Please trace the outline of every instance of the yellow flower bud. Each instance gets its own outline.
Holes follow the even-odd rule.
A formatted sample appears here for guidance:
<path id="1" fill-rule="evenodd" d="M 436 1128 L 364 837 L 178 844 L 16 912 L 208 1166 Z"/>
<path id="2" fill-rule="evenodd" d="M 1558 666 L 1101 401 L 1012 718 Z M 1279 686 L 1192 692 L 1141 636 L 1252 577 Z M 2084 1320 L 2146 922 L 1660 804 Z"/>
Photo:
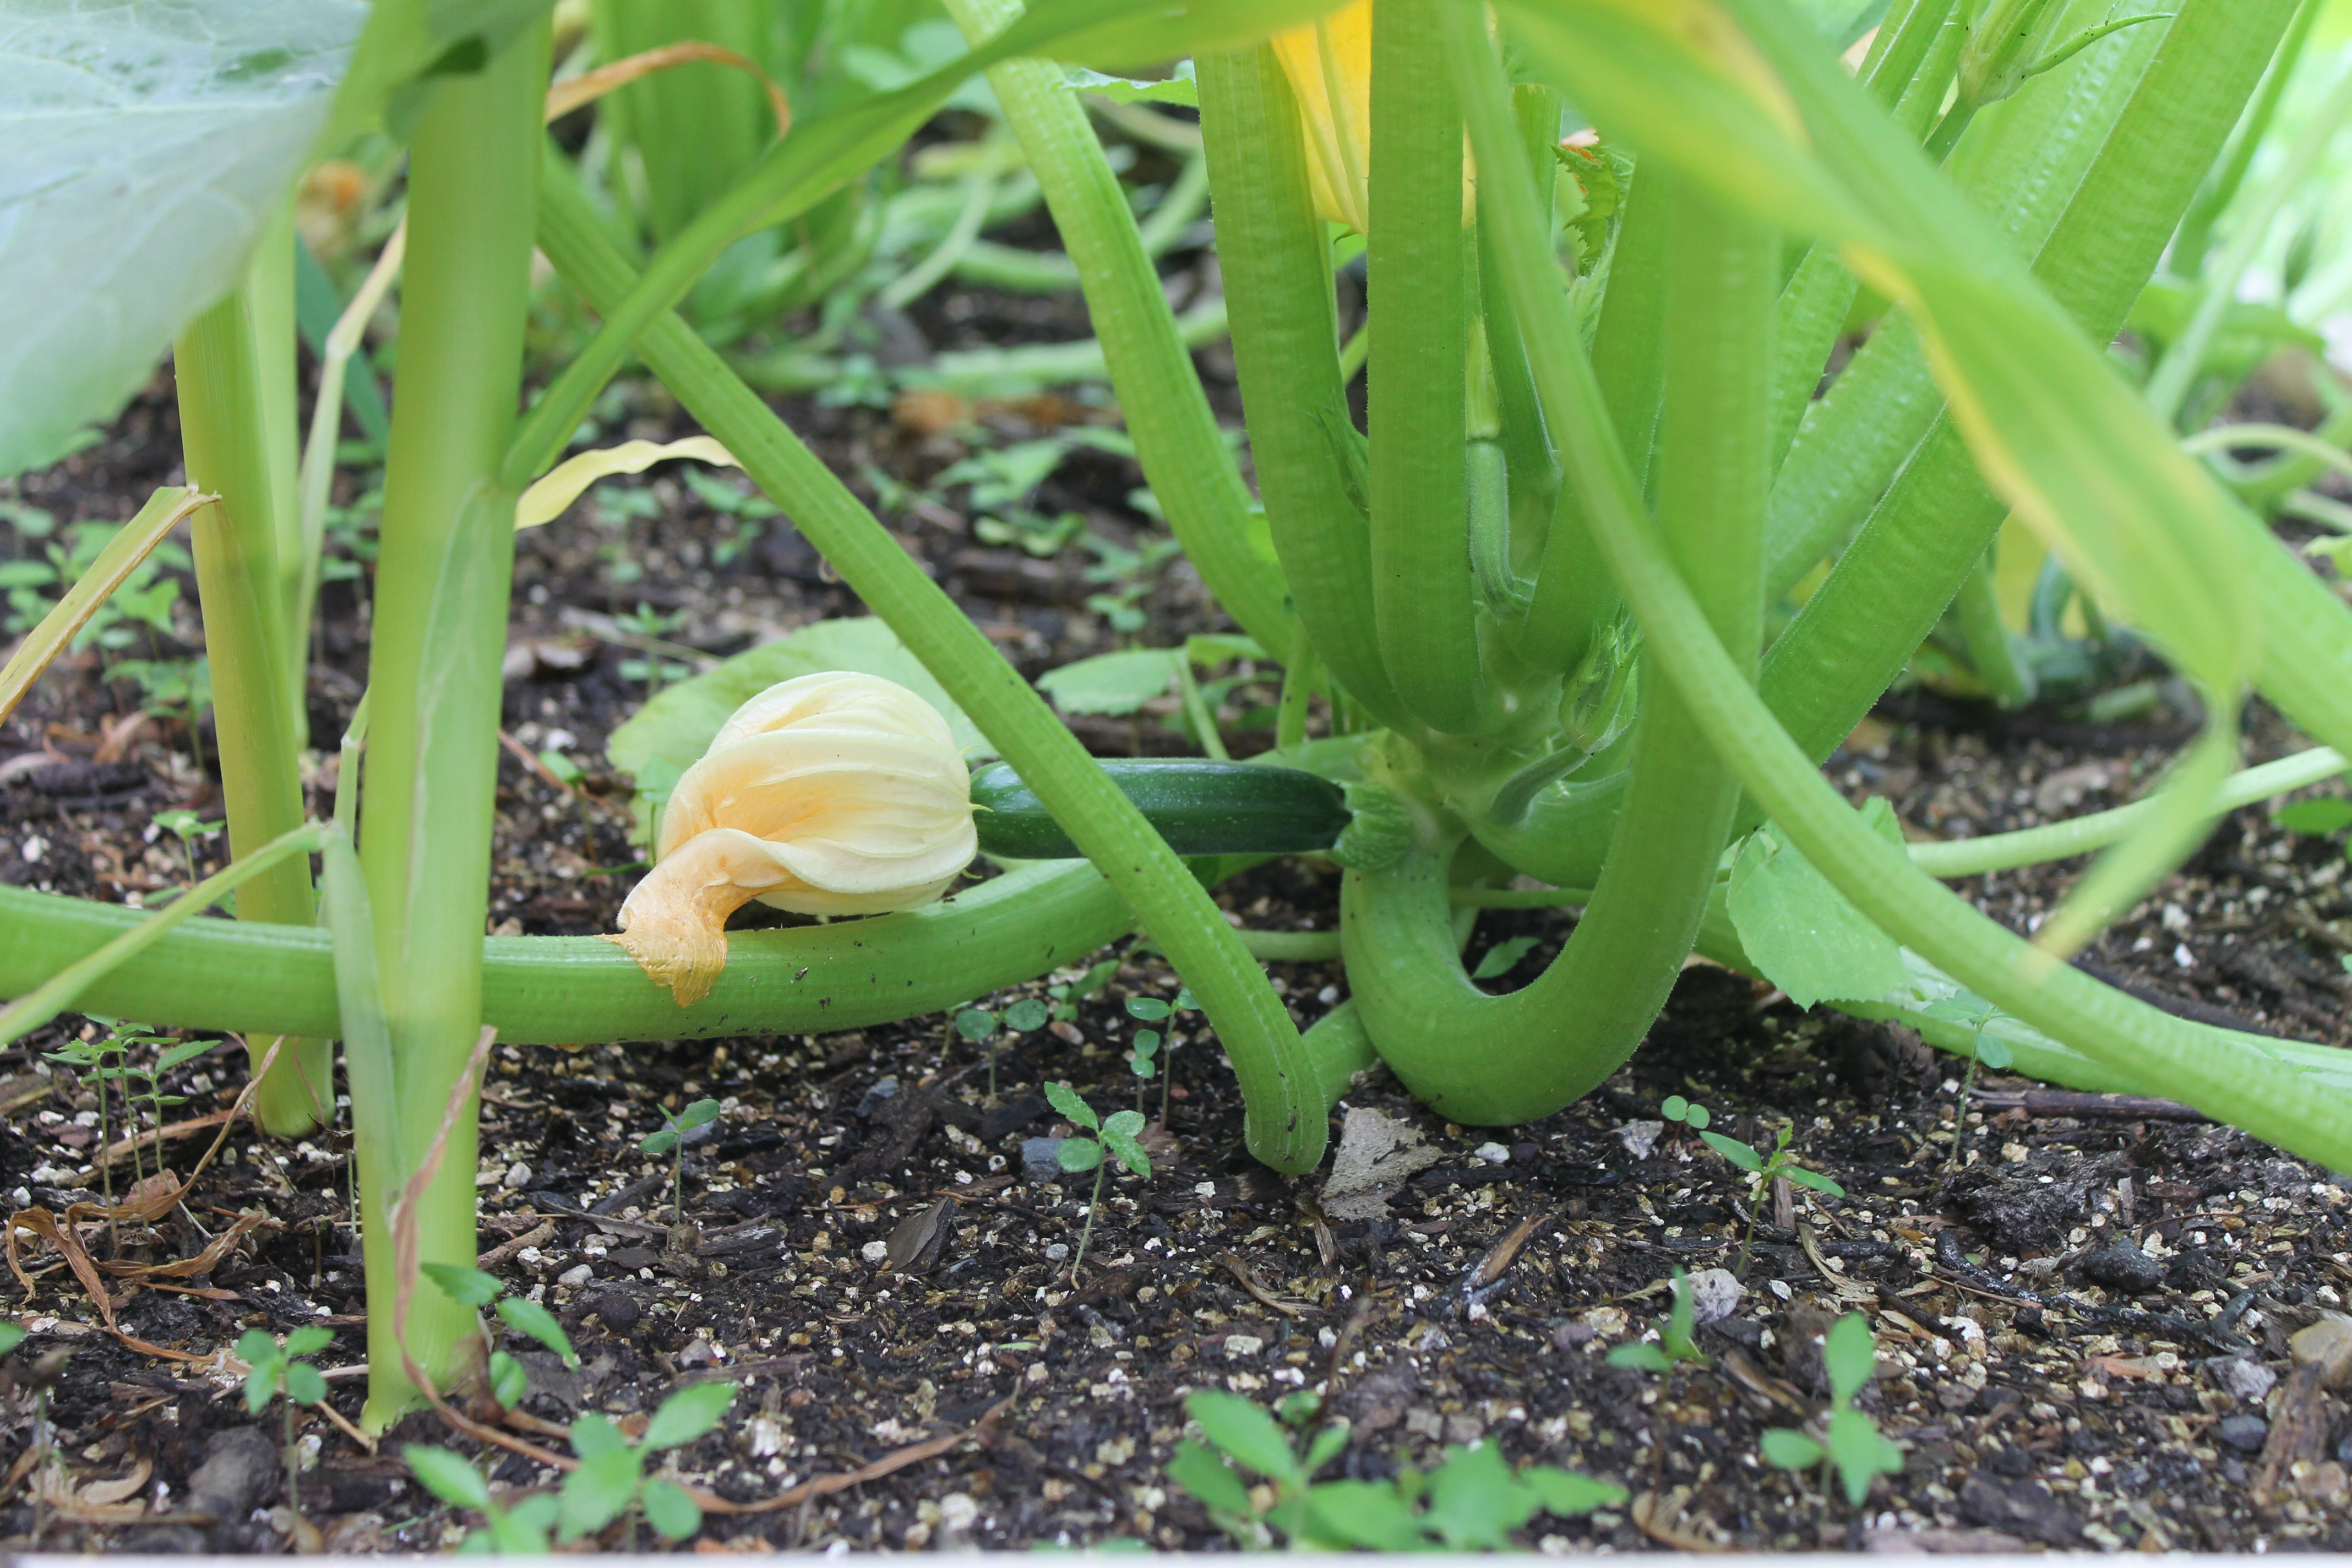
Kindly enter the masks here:
<path id="1" fill-rule="evenodd" d="M 1310 24 L 1278 33 L 1270 41 L 1299 106 L 1309 153 L 1307 174 L 1318 216 L 1368 234 L 1372 31 L 1372 0 L 1355 0 Z"/>
<path id="2" fill-rule="evenodd" d="M 888 680 L 855 673 L 829 672 L 783 681 L 745 702 L 723 725 L 704 755 L 681 775 L 662 815 L 655 865 L 625 902 L 614 941 L 684 1006 L 706 995 L 726 963 L 725 921 L 753 898 L 788 911 L 829 915 L 869 914 L 917 907 L 940 898 L 976 855 L 967 767 L 947 723 L 926 700 Z"/>

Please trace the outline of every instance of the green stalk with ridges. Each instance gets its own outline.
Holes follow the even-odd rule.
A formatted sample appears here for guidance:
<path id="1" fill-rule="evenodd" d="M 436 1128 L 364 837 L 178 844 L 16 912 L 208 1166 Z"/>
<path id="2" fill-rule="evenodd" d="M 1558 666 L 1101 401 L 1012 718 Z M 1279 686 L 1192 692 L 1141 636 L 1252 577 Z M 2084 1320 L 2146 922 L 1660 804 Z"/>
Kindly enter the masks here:
<path id="1" fill-rule="evenodd" d="M 988 78 L 1043 192 L 1060 238 L 1078 270 L 1090 317 L 1141 465 L 1172 531 L 1209 588 L 1240 626 L 1271 653 L 1290 642 L 1280 571 L 1253 549 L 1248 538 L 1250 498 L 1221 435 L 1118 176 L 1062 68 L 1050 61 L 1017 58 L 990 68 Z M 975 46 L 1005 29 L 1024 15 L 1020 0 L 949 0 L 950 14 Z"/>
<path id="2" fill-rule="evenodd" d="M 532 210 L 549 43 L 544 23 L 509 42 L 478 72 L 442 84 L 412 139 L 403 321 L 376 584 L 362 849 L 403 1117 L 394 1169 L 417 1170 L 482 1026 L 481 977 L 515 494 L 497 482 L 520 396 L 533 230 Z M 457 1119 L 437 1175 L 414 1210 L 421 1260 L 470 1266 L 476 1254 L 476 1120 L 470 1107 Z M 370 1424 L 381 1430 L 414 1400 L 393 1335 L 394 1263 L 383 1192 L 367 1191 L 364 1237 L 370 1303 Z M 429 1286 L 417 1288 L 408 1318 L 410 1352 L 436 1382 L 462 1373 L 478 1336 L 474 1313 Z"/>
<path id="3" fill-rule="evenodd" d="M 1235 1068 L 1249 1106 L 1246 1137 L 1253 1154 L 1284 1172 L 1311 1170 L 1322 1154 L 1328 1132 L 1311 1062 L 1287 1011 L 1206 892 L 1033 689 L 842 483 L 681 321 L 666 313 L 650 325 L 637 346 L 646 364 L 776 502 L 987 735 L 1123 898 L 1201 1001 Z M 593 210 L 566 176 L 551 168 L 542 181 L 541 244 L 560 272 L 599 310 L 625 298 L 636 279 L 596 226 Z"/>
<path id="4" fill-rule="evenodd" d="M 1202 132 L 1214 186 L 1222 274 L 1254 465 L 1271 532 L 1298 613 L 1326 668 L 1352 699 L 1387 726 L 1407 720 L 1381 663 L 1373 623 L 1370 543 L 1360 476 L 1349 472 L 1354 429 L 1340 376 L 1328 246 L 1311 201 L 1304 145 L 1287 79 L 1269 48 L 1205 53 L 1197 63 Z"/>
<path id="5" fill-rule="evenodd" d="M 197 318 L 173 346 L 184 460 L 190 482 L 222 498 L 194 514 L 191 529 L 210 672 L 230 852 L 242 858 L 299 826 L 307 815 L 299 772 L 303 683 L 299 650 L 291 648 L 281 546 L 295 517 L 291 218 L 268 225 L 238 289 Z M 332 1052 L 326 1039 L 289 1040 L 257 1092 L 256 1112 L 265 1129 L 279 1136 L 300 1136 L 332 1119 Z M 241 920 L 308 924 L 315 909 L 308 863 L 297 858 L 257 877 L 239 889 L 236 908 Z M 247 1044 L 257 1065 L 276 1041 L 257 1034 Z"/>
<path id="6" fill-rule="evenodd" d="M 1439 0 L 1385 0 L 1373 12 L 1367 310 L 1373 322 L 1368 366 L 1372 599 L 1383 665 L 1402 701 L 1416 719 L 1441 732 L 1471 732 L 1486 727 L 1495 710 L 1481 660 L 1470 558 L 1465 416 L 1469 327 L 1460 113 L 1439 41 Z"/>

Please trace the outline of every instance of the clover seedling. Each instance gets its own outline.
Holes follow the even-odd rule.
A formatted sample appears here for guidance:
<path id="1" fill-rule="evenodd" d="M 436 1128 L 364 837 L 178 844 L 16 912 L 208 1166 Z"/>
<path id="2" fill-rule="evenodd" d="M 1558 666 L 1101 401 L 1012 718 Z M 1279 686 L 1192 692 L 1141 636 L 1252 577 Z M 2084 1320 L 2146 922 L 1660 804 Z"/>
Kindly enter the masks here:
<path id="1" fill-rule="evenodd" d="M 1140 1111 L 1122 1110 L 1103 1121 L 1067 1082 L 1046 1084 L 1045 1093 L 1055 1110 L 1078 1126 L 1091 1130 L 1097 1137 L 1072 1137 L 1062 1140 L 1056 1149 L 1056 1160 L 1062 1170 L 1076 1174 L 1093 1169 L 1097 1174 L 1079 1245 L 1072 1263 L 1071 1277 L 1075 1279 L 1088 1246 L 1098 1210 L 1103 1183 L 1108 1168 L 1104 1159 L 1106 1150 L 1136 1174 L 1149 1178 L 1152 1172 L 1149 1157 L 1135 1136 L 1146 1126 Z"/>
<path id="2" fill-rule="evenodd" d="M 551 1312 L 536 1300 L 505 1293 L 505 1284 L 486 1271 L 464 1266 L 430 1263 L 421 1265 L 421 1270 L 452 1299 L 462 1305 L 475 1308 L 490 1307 L 507 1326 L 532 1339 L 558 1355 L 568 1368 L 577 1368 L 580 1362 L 567 1334 Z M 490 1393 L 502 1408 L 513 1409 L 527 1392 L 528 1375 L 522 1364 L 501 1349 L 491 1349 L 487 1360 Z"/>
<path id="3" fill-rule="evenodd" d="M 718 1120 L 721 1108 L 717 1100 L 707 1098 L 691 1102 L 674 1117 L 666 1108 L 657 1106 L 667 1125 L 639 1142 L 639 1151 L 653 1154 L 673 1152 L 674 1218 L 677 1226 L 686 1223 L 683 1198 L 683 1144 L 686 1133 Z"/>
<path id="4" fill-rule="evenodd" d="M 1790 1427 L 1767 1430 L 1759 1440 L 1759 1452 L 1768 1463 L 1793 1473 L 1826 1464 L 1835 1470 L 1851 1506 L 1861 1507 L 1877 1474 L 1899 1474 L 1903 1468 L 1902 1452 L 1878 1430 L 1872 1416 L 1854 1407 L 1854 1399 L 1874 1375 L 1876 1358 L 1875 1340 L 1861 1313 L 1843 1316 L 1824 1339 L 1823 1363 L 1832 1390 L 1832 1409 L 1820 1437 Z"/>
<path id="5" fill-rule="evenodd" d="M 1693 1295 L 1686 1272 L 1678 1266 L 1673 1271 L 1669 1288 L 1671 1303 L 1667 1316 L 1657 1323 L 1659 1340 L 1630 1342 L 1612 1348 L 1607 1359 L 1612 1365 L 1665 1374 L 1677 1363 L 1686 1362 L 1705 1364 L 1708 1358 L 1696 1344 Z"/>
<path id="6" fill-rule="evenodd" d="M 1710 1125 L 1711 1114 L 1704 1105 L 1695 1103 L 1679 1095 L 1671 1095 L 1662 1101 L 1660 1110 L 1661 1119 L 1667 1122 L 1687 1127 L 1695 1132 L 1702 1132 Z"/>
<path id="7" fill-rule="evenodd" d="M 248 1412 L 257 1417 L 274 1398 L 284 1397 L 282 1452 L 286 1473 L 286 1502 L 289 1512 L 299 1516 L 299 1462 L 295 1434 L 295 1406 L 318 1406 L 329 1393 L 323 1376 L 316 1367 L 299 1358 L 314 1354 L 331 1345 L 334 1334 L 324 1327 L 310 1325 L 293 1330 L 281 1343 L 264 1329 L 248 1330 L 236 1343 L 236 1355 L 249 1367 L 242 1385 Z"/>
<path id="8" fill-rule="evenodd" d="M 1710 1131 L 1699 1130 L 1700 1139 L 1749 1175 L 1750 1206 L 1738 1269 L 1744 1273 L 1750 1255 L 1758 1209 L 1763 1194 L 1776 1178 L 1785 1177 L 1791 1182 L 1832 1196 L 1844 1197 L 1844 1189 L 1832 1179 L 1800 1165 L 1790 1150 L 1793 1128 L 1783 1125 L 1769 1153 L 1757 1150 L 1738 1140 Z"/>

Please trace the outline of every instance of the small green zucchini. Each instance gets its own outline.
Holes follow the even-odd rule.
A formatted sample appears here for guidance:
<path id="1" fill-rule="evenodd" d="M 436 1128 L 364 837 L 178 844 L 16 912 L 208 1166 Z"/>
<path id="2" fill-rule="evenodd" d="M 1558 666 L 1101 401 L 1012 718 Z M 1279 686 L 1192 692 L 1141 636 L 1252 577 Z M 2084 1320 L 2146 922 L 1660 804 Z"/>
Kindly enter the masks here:
<path id="1" fill-rule="evenodd" d="M 1289 768 L 1187 759 L 1106 761 L 1099 765 L 1177 853 L 1188 856 L 1293 853 L 1330 848 L 1352 817 L 1342 787 L 1315 774 Z M 1034 794 L 1010 766 L 1000 762 L 975 772 L 971 785 L 979 845 L 983 853 L 1008 859 L 1078 858 L 1080 853 Z"/>

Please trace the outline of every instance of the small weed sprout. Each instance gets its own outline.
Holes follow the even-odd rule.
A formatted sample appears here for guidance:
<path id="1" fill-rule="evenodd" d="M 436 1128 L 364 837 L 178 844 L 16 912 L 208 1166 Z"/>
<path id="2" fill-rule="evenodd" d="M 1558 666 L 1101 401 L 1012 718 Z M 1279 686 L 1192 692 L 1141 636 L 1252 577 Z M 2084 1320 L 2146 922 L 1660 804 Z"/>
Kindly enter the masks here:
<path id="1" fill-rule="evenodd" d="M 1971 1030 L 1971 1052 L 1958 1095 L 1949 1164 L 1956 1167 L 1964 1163 L 1968 1132 L 1967 1117 L 1979 1066 L 2003 1071 L 2013 1064 L 2014 1055 L 2007 1043 L 1987 1032 L 1990 1024 L 2001 1014 L 1990 1002 L 1964 991 L 1956 996 L 1937 1000 L 1925 1010 L 1928 1016 L 1963 1025 Z"/>
<path id="2" fill-rule="evenodd" d="M 678 1226 L 685 1223 L 683 1194 L 683 1145 L 687 1133 L 718 1120 L 721 1108 L 717 1100 L 706 1098 L 691 1102 L 674 1117 L 666 1108 L 657 1106 L 667 1125 L 638 1142 L 638 1150 L 650 1154 L 672 1153 L 673 1161 L 674 1220 Z"/>
<path id="3" fill-rule="evenodd" d="M 1049 1020 L 1048 1004 L 1034 998 L 1023 998 L 998 1014 L 973 1005 L 958 1010 L 953 1018 L 953 1028 L 968 1042 L 987 1047 L 987 1098 L 992 1103 L 997 1100 L 997 1041 L 1001 1030 L 1024 1035 L 1044 1026 Z"/>
<path id="4" fill-rule="evenodd" d="M 1509 1533 L 1539 1512 L 1571 1518 L 1624 1500 L 1622 1488 L 1551 1467 L 1535 1466 L 1515 1474 L 1494 1444 L 1448 1447 L 1440 1467 L 1425 1476 L 1405 1468 L 1390 1482 L 1313 1479 L 1345 1447 L 1349 1429 L 1343 1420 L 1318 1426 L 1323 1402 L 1312 1393 L 1294 1394 L 1280 1406 L 1280 1419 L 1244 1397 L 1213 1390 L 1189 1394 L 1185 1409 L 1206 1442 L 1184 1439 L 1169 1463 L 1168 1476 L 1206 1506 L 1213 1521 L 1245 1549 L 1280 1543 L 1294 1548 L 1394 1552 L 1497 1550 L 1507 1545 Z M 1264 1477 L 1270 1495 L 1261 1501 L 1240 1472 Z"/>
<path id="5" fill-rule="evenodd" d="M 1744 1273 L 1750 1257 L 1758 1211 L 1764 1194 L 1775 1179 L 1781 1178 L 1832 1196 L 1844 1197 L 1844 1189 L 1832 1179 L 1801 1165 L 1790 1150 L 1793 1128 L 1783 1124 L 1769 1152 L 1759 1151 L 1734 1138 L 1702 1129 L 1698 1135 L 1706 1143 L 1748 1174 L 1750 1205 L 1738 1271 Z"/>
<path id="6" fill-rule="evenodd" d="M 552 1313 L 538 1301 L 507 1293 L 504 1283 L 484 1270 L 465 1266 L 426 1263 L 419 1270 L 458 1304 L 475 1308 L 490 1307 L 506 1326 L 527 1336 L 558 1355 L 567 1368 L 577 1369 L 580 1361 L 567 1334 Z M 528 1391 L 528 1373 L 520 1363 L 502 1349 L 492 1349 L 486 1359 L 489 1391 L 502 1409 L 515 1409 Z"/>
<path id="7" fill-rule="evenodd" d="M 1680 1363 L 1706 1363 L 1708 1357 L 1696 1345 L 1693 1294 L 1686 1272 L 1677 1266 L 1674 1270 L 1669 1287 L 1671 1303 L 1667 1316 L 1657 1322 L 1657 1342 L 1642 1341 L 1618 1345 L 1610 1351 L 1607 1359 L 1611 1365 L 1665 1374 Z"/>
<path id="8" fill-rule="evenodd" d="M 1121 962 L 1117 958 L 1105 960 L 1090 967 L 1076 981 L 1048 985 L 1048 994 L 1053 1000 L 1051 1016 L 1054 1021 L 1071 1023 L 1076 1020 L 1078 1004 L 1100 992 L 1117 973 Z"/>
<path id="9" fill-rule="evenodd" d="M 1711 1123 L 1711 1114 L 1704 1105 L 1694 1103 L 1679 1094 L 1666 1097 L 1661 1104 L 1660 1114 L 1663 1121 L 1679 1126 L 1687 1126 L 1693 1132 L 1703 1132 Z M 1679 1132 L 1675 1140 L 1679 1143 Z"/>
<path id="10" fill-rule="evenodd" d="M 498 1507 L 480 1471 L 460 1455 L 445 1448 L 408 1443 L 401 1453 L 413 1476 L 425 1489 L 445 1503 L 482 1513 L 486 1523 L 471 1532 L 458 1547 L 460 1552 L 474 1554 L 544 1555 L 551 1551 L 551 1533 L 557 1522 L 560 1502 L 554 1493 L 537 1493 L 519 1500 L 509 1510 Z"/>
<path id="11" fill-rule="evenodd" d="M 55 1051 L 45 1053 L 45 1059 L 75 1068 L 82 1080 L 93 1086 L 98 1102 L 98 1141 L 94 1161 L 107 1205 L 110 1241 L 116 1253 L 121 1249 L 112 1211 L 115 1207 L 111 1184 L 111 1164 L 104 1156 L 110 1141 L 108 1085 L 125 1077 L 120 1061 L 128 1047 L 112 1033 L 103 1038 L 69 1040 Z"/>
<path id="12" fill-rule="evenodd" d="M 645 1475 L 646 1459 L 652 1454 L 689 1445 L 715 1427 L 732 1402 L 736 1389 L 730 1382 L 690 1384 L 664 1401 L 647 1421 L 643 1437 L 632 1446 L 610 1419 L 594 1412 L 583 1415 L 570 1427 L 571 1441 L 582 1463 L 566 1477 L 560 1494 L 557 1520 L 559 1542 L 570 1542 L 603 1528 L 625 1510 L 630 1513 L 630 1550 L 635 1550 L 635 1518 L 638 1509 L 658 1534 L 674 1542 L 692 1536 L 701 1526 L 702 1511 L 684 1488 L 665 1477 Z"/>
<path id="13" fill-rule="evenodd" d="M 205 821 L 197 813 L 184 809 L 173 809 L 156 814 L 152 820 L 154 828 L 172 834 L 180 847 L 185 870 L 191 886 L 200 879 L 193 859 L 193 840 L 213 837 L 226 826 L 222 820 Z"/>
<path id="14" fill-rule="evenodd" d="M 1163 1045 L 1171 1053 L 1174 1048 L 1164 1027 L 1143 1027 L 1136 1030 L 1128 1058 L 1131 1071 L 1138 1081 L 1138 1110 L 1141 1106 L 1146 1086 L 1156 1075 L 1162 1079 L 1162 1096 L 1159 1124 L 1164 1128 L 1168 1119 L 1171 1063 L 1161 1058 Z M 1176 1014 L 1198 1007 L 1188 989 L 1181 989 L 1172 1004 L 1154 997 L 1130 996 L 1124 1005 L 1128 1015 L 1140 1024 L 1163 1026 Z"/>
<path id="15" fill-rule="evenodd" d="M 1076 1136 L 1063 1140 L 1056 1149 L 1056 1160 L 1063 1171 L 1075 1174 L 1093 1170 L 1097 1175 L 1078 1247 L 1071 1263 L 1071 1278 L 1075 1279 L 1087 1251 L 1098 1212 L 1103 1184 L 1108 1169 L 1105 1160 L 1106 1150 L 1137 1176 L 1150 1177 L 1151 1163 L 1135 1136 L 1146 1126 L 1140 1111 L 1118 1111 L 1105 1121 L 1066 1082 L 1046 1084 L 1045 1093 L 1055 1110 L 1073 1122 L 1096 1133 L 1095 1137 Z"/>
<path id="16" fill-rule="evenodd" d="M 1792 1428 L 1768 1429 L 1759 1439 L 1760 1457 L 1776 1468 L 1796 1472 L 1827 1465 L 1835 1471 L 1851 1506 L 1861 1507 L 1876 1476 L 1900 1474 L 1904 1462 L 1901 1451 L 1853 1402 L 1874 1373 L 1876 1342 L 1864 1317 L 1855 1312 L 1841 1319 L 1824 1338 L 1823 1363 L 1832 1391 L 1832 1408 L 1818 1436 Z"/>
<path id="17" fill-rule="evenodd" d="M 318 1406 L 329 1393 L 322 1373 L 304 1358 L 325 1349 L 333 1342 L 332 1331 L 311 1324 L 291 1331 L 282 1343 L 263 1329 L 249 1330 L 237 1341 L 236 1354 L 248 1367 L 242 1388 L 248 1413 L 258 1416 L 275 1397 L 284 1400 L 281 1450 L 285 1467 L 285 1498 L 289 1512 L 299 1518 L 299 1466 L 295 1430 L 295 1406 Z"/>

